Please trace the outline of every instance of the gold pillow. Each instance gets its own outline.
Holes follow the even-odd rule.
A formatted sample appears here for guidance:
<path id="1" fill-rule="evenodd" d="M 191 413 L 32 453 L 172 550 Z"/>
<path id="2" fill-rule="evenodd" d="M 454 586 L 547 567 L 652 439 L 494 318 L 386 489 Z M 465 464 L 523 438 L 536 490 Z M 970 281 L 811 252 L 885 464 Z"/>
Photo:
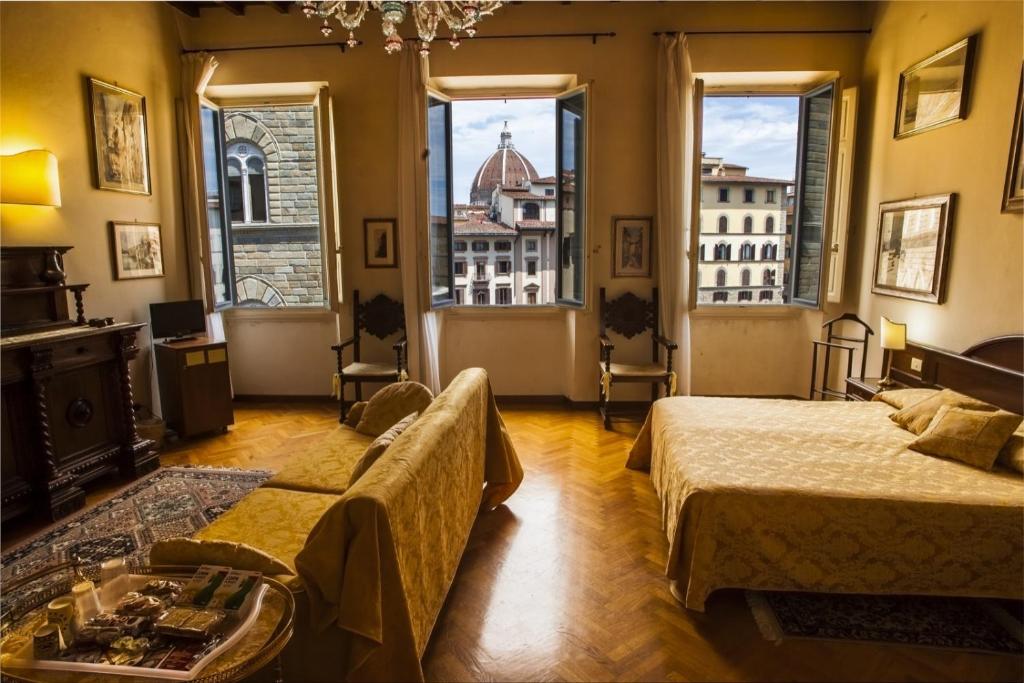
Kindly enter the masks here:
<path id="1" fill-rule="evenodd" d="M 1013 433 L 1021 424 L 1021 416 L 1000 410 L 975 410 L 942 404 L 924 432 L 907 447 L 913 450 L 926 454 L 952 459 L 987 470 L 991 469 L 1004 445 Z"/>
<path id="2" fill-rule="evenodd" d="M 343 424 L 350 427 L 355 428 L 358 424 L 368 403 L 365 401 L 358 401 L 351 406 L 348 411 L 344 420 Z"/>
<path id="3" fill-rule="evenodd" d="M 390 384 L 381 389 L 368 401 L 360 419 L 355 428 L 357 432 L 372 436 L 379 436 L 404 417 L 414 412 L 421 413 L 429 406 L 433 398 L 431 391 L 425 386 L 416 382 L 407 381 Z"/>
<path id="4" fill-rule="evenodd" d="M 1019 473 L 1024 473 L 1024 425 L 1021 425 L 1010 437 L 1001 450 L 996 461 L 1001 465 Z"/>
<path id="5" fill-rule="evenodd" d="M 941 391 L 933 388 L 905 388 L 878 392 L 871 400 L 885 403 L 899 410 L 917 403 L 933 396 Z"/>
<path id="6" fill-rule="evenodd" d="M 921 435 L 929 426 L 941 406 L 946 406 L 985 411 L 997 411 L 996 407 L 984 402 L 948 389 L 944 389 L 931 397 L 905 407 L 891 414 L 889 418 L 901 427 L 917 435 Z"/>
<path id="7" fill-rule="evenodd" d="M 397 437 L 417 419 L 420 413 L 412 413 L 399 421 L 374 440 L 356 463 L 350 476 L 348 487 L 350 489 L 357 481 L 384 453 Z"/>
<path id="8" fill-rule="evenodd" d="M 220 565 L 272 575 L 293 575 L 294 571 L 289 566 L 278 559 L 258 549 L 243 543 L 213 540 L 197 540 L 179 537 L 158 541 L 150 547 L 149 562 L 153 565 L 177 565 L 198 566 L 204 564 Z"/>

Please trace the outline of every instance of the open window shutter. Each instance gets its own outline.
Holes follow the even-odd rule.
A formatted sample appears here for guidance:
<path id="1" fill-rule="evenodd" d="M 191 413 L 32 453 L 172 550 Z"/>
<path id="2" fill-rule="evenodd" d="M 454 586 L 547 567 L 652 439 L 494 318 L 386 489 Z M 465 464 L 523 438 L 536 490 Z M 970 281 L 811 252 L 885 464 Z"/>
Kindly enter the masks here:
<path id="1" fill-rule="evenodd" d="M 800 135 L 798 150 L 791 283 L 791 301 L 796 304 L 816 308 L 820 307 L 823 293 L 824 277 L 828 259 L 824 258 L 824 246 L 829 244 L 828 228 L 832 222 L 830 197 L 834 167 L 831 161 L 835 148 L 832 139 L 839 126 L 833 119 L 838 110 L 833 104 L 839 89 L 839 81 L 834 81 L 814 89 L 800 99 Z"/>
<path id="2" fill-rule="evenodd" d="M 582 86 L 559 95 L 556 101 L 556 210 L 557 268 L 556 296 L 558 303 L 579 307 L 585 304 L 586 262 L 586 213 L 587 199 L 586 176 L 587 127 L 587 86 Z"/>
<path id="3" fill-rule="evenodd" d="M 857 108 L 857 87 L 843 88 L 840 106 L 836 162 L 833 220 L 828 276 L 827 301 L 833 303 L 841 302 L 844 280 L 849 223 L 851 191 Z"/>
<path id="4" fill-rule="evenodd" d="M 693 86 L 693 123 L 692 160 L 691 211 L 688 240 L 689 259 L 689 281 L 687 299 L 688 309 L 693 310 L 697 304 L 699 261 L 703 259 L 703 245 L 698 248 L 701 216 L 701 195 L 702 177 L 701 170 L 702 148 L 704 83 L 702 79 L 695 79 Z M 700 258 L 695 257 L 699 254 Z"/>
<path id="5" fill-rule="evenodd" d="M 204 102 L 200 107 L 201 138 L 203 165 L 203 183 L 206 201 L 206 233 L 202 250 L 205 264 L 204 273 L 206 300 L 208 310 L 229 306 L 234 302 L 234 279 L 232 271 L 230 228 L 227 211 L 227 191 L 224 171 L 225 159 L 223 144 L 223 114 L 218 108 Z"/>
<path id="6" fill-rule="evenodd" d="M 341 238 L 339 220 L 338 196 L 335 180 L 336 176 L 335 157 L 333 153 L 333 111 L 332 100 L 327 87 L 320 87 L 314 101 L 314 108 L 316 119 L 316 142 L 318 149 L 317 157 L 319 161 L 319 208 L 325 256 L 323 262 L 329 306 L 335 312 L 339 312 L 342 299 L 342 285 L 341 280 L 342 266 Z"/>
<path id="7" fill-rule="evenodd" d="M 429 268 L 431 304 L 434 308 L 454 305 L 453 249 L 452 149 L 451 100 L 431 91 L 427 98 L 427 138 L 428 158 L 427 162 L 429 239 Z"/>

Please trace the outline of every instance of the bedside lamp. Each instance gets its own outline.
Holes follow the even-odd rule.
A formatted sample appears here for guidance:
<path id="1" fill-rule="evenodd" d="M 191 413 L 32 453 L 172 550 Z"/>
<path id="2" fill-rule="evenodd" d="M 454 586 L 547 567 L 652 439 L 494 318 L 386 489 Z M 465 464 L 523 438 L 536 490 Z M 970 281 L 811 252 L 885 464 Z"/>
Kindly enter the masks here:
<path id="1" fill-rule="evenodd" d="M 882 349 L 890 351 L 901 350 L 906 349 L 907 329 L 907 325 L 903 323 L 895 323 L 883 316 L 881 319 L 880 334 L 880 344 Z M 891 377 L 891 369 L 892 361 L 891 355 L 887 364 L 885 377 L 878 384 L 879 387 L 884 388 L 890 387 L 897 383 Z"/>
<path id="2" fill-rule="evenodd" d="M 53 153 L 43 150 L 31 150 L 16 154 L 0 156 L 0 204 L 21 204 L 57 207 L 61 206 L 57 159 Z"/>

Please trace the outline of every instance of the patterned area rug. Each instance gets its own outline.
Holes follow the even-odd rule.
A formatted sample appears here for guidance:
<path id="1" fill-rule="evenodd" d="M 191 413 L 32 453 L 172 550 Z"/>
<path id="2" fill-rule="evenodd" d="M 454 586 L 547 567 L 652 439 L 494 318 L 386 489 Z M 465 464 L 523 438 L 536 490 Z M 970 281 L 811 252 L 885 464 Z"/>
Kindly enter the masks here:
<path id="1" fill-rule="evenodd" d="M 106 501 L 74 514 L 0 555 L 0 584 L 7 586 L 9 582 L 47 567 L 77 558 L 86 565 L 98 566 L 105 559 L 121 556 L 130 564 L 147 562 L 149 547 L 156 541 L 172 537 L 189 536 L 215 519 L 273 474 L 269 471 L 189 467 L 164 467 L 135 481 Z M 17 601 L 44 587 L 35 582 L 18 595 L 3 594 L 2 611 L 6 612 Z"/>
<path id="2" fill-rule="evenodd" d="M 957 650 L 1019 654 L 1024 653 L 1024 633 L 1019 606 L 1006 608 L 1002 601 L 976 599 L 915 596 L 885 596 L 747 591 L 746 596 L 763 637 L 777 643 L 788 638 L 849 640 L 888 643 Z"/>

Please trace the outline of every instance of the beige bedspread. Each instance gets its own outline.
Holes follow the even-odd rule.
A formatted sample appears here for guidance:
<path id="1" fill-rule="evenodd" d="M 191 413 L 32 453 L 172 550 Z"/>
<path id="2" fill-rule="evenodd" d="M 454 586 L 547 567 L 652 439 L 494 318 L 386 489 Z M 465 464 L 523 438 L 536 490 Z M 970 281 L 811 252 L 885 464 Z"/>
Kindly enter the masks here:
<path id="1" fill-rule="evenodd" d="M 882 403 L 789 401 L 783 400 L 679 397 L 656 401 L 630 455 L 628 467 L 649 470 L 661 502 L 663 522 L 670 544 L 667 572 L 688 608 L 702 610 L 710 592 L 723 587 L 834 592 L 920 594 L 1024 598 L 1024 481 L 1017 473 L 985 471 L 910 451 L 905 447 L 915 437 L 886 419 L 892 408 Z"/>

